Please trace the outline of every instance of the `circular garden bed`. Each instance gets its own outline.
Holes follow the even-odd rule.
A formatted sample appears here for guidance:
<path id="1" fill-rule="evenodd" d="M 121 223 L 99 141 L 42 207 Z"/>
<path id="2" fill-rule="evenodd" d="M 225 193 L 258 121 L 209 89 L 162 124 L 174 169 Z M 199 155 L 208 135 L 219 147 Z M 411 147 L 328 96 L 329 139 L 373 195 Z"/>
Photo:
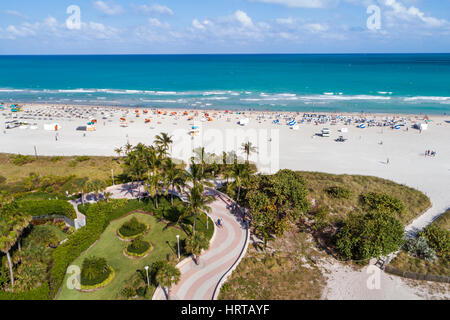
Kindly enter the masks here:
<path id="1" fill-rule="evenodd" d="M 130 245 L 123 249 L 123 254 L 127 257 L 131 259 L 140 259 L 146 257 L 153 249 L 153 244 L 149 242 L 144 240 L 140 237 L 134 239 Z"/>
<path id="2" fill-rule="evenodd" d="M 150 226 L 137 220 L 134 216 L 132 219 L 124 223 L 117 231 L 117 235 L 121 241 L 131 241 L 135 239 L 140 236 L 142 236 L 148 233 L 150 229 Z"/>
<path id="3" fill-rule="evenodd" d="M 83 262 L 80 278 L 81 282 L 79 291 L 86 292 L 91 292 L 102 288 L 106 286 L 113 280 L 115 276 L 115 272 L 113 268 L 107 264 L 105 258 L 100 258 L 92 257 L 90 258 L 86 258 Z"/>

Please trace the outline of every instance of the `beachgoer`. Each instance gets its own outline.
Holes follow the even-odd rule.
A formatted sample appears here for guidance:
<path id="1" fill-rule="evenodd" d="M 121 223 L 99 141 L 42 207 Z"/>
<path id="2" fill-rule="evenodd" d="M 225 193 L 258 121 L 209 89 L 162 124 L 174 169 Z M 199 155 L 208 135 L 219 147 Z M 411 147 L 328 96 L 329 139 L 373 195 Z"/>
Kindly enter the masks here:
<path id="1" fill-rule="evenodd" d="M 387 158 L 387 164 L 389 164 L 389 158 Z"/>

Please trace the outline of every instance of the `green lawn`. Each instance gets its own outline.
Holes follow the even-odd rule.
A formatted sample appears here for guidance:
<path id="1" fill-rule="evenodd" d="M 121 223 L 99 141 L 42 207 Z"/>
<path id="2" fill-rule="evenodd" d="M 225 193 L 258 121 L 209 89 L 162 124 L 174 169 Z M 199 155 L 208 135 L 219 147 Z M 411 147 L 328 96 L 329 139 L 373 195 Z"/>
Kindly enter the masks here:
<path id="1" fill-rule="evenodd" d="M 167 227 L 164 223 L 160 222 L 153 216 L 141 213 L 136 213 L 110 223 L 96 244 L 71 264 L 81 266 L 84 258 L 90 256 L 96 256 L 106 258 L 109 265 L 113 267 L 115 271 L 115 277 L 110 284 L 105 287 L 94 292 L 84 293 L 74 290 L 69 290 L 65 284 L 68 277 L 67 274 L 58 300 L 108 300 L 117 299 L 120 291 L 138 269 L 142 269 L 146 265 L 151 265 L 153 262 L 166 259 L 167 255 L 172 254 L 176 255 L 176 235 L 179 234 L 181 239 L 186 239 L 186 234 L 182 231 L 173 227 Z M 129 243 L 119 240 L 116 235 L 116 230 L 125 222 L 134 217 L 150 225 L 150 232 L 143 238 L 152 243 L 154 247 L 152 252 L 147 257 L 140 260 L 134 260 L 127 258 L 123 255 L 122 251 Z"/>

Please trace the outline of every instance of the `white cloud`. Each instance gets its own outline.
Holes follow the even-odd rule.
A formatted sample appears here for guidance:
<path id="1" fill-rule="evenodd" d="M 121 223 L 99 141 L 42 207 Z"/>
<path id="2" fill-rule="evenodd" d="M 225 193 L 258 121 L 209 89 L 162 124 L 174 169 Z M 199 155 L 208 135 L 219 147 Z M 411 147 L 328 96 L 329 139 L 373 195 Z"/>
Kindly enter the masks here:
<path id="1" fill-rule="evenodd" d="M 438 19 L 431 16 L 428 16 L 423 12 L 419 9 L 417 7 L 411 6 L 408 8 L 403 4 L 395 0 L 383 0 L 384 5 L 391 8 L 393 10 L 389 14 L 391 19 L 396 19 L 394 18 L 410 21 L 416 19 L 421 21 L 430 27 L 440 27 L 445 25 L 449 22 L 444 19 Z"/>
<path id="2" fill-rule="evenodd" d="M 4 29 L 0 29 L 0 38 L 14 40 L 18 38 L 35 38 L 44 39 L 50 41 L 56 38 L 63 38 L 73 40 L 80 40 L 87 41 L 97 39 L 118 39 L 120 32 L 118 29 L 96 22 L 81 22 L 81 30 L 69 30 L 64 22 L 59 23 L 54 17 L 50 16 L 43 20 L 32 23 L 25 22 L 19 25 L 10 25 Z"/>
<path id="3" fill-rule="evenodd" d="M 107 15 L 118 15 L 123 13 L 124 12 L 123 8 L 119 5 L 115 4 L 111 2 L 97 1 L 94 2 L 94 7 L 103 13 Z"/>
<path id="4" fill-rule="evenodd" d="M 205 30 L 206 28 L 203 24 L 196 19 L 195 18 L 192 22 L 192 26 L 196 29 L 201 30 Z"/>
<path id="5" fill-rule="evenodd" d="M 244 12 L 240 10 L 239 10 L 235 12 L 234 16 L 239 23 L 244 27 L 253 27 L 253 22 L 251 18 Z"/>
<path id="6" fill-rule="evenodd" d="M 156 4 L 146 5 L 142 5 L 135 7 L 136 10 L 140 12 L 148 14 L 153 13 L 161 14 L 174 15 L 174 14 L 173 10 L 166 6 L 158 4 L 154 3 Z"/>
<path id="7" fill-rule="evenodd" d="M 28 17 L 24 15 L 20 12 L 15 10 L 6 10 L 2 12 L 4 12 L 4 14 L 5 14 L 19 17 L 24 19 L 28 19 Z"/>
<path id="8" fill-rule="evenodd" d="M 158 19 L 156 18 L 149 18 L 148 21 L 151 26 L 159 28 L 168 28 L 171 26 L 166 22 L 162 22 Z"/>
<path id="9" fill-rule="evenodd" d="M 289 7 L 296 8 L 326 8 L 331 6 L 335 6 L 338 2 L 338 0 L 252 0 L 250 1 L 257 2 L 268 3 L 273 4 L 277 4 Z"/>

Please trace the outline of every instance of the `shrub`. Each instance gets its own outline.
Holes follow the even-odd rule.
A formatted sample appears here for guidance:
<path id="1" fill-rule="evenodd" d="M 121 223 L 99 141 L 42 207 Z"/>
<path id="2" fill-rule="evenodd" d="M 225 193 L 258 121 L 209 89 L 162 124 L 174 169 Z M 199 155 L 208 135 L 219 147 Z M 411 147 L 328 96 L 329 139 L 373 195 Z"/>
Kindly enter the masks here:
<path id="1" fill-rule="evenodd" d="M 132 219 L 126 222 L 120 227 L 119 231 L 119 235 L 127 238 L 136 236 L 143 233 L 147 230 L 147 225 L 143 223 L 140 223 L 134 216 Z"/>
<path id="2" fill-rule="evenodd" d="M 15 155 L 12 155 L 9 157 L 13 164 L 18 166 L 22 166 L 29 163 L 33 162 L 35 160 L 33 157 L 19 154 Z"/>
<path id="3" fill-rule="evenodd" d="M 425 237 L 419 236 L 420 237 L 407 239 L 404 245 L 404 249 L 409 255 L 432 262 L 436 260 L 437 259 L 436 254 L 436 253 L 429 245 Z"/>
<path id="4" fill-rule="evenodd" d="M 143 237 L 136 237 L 132 242 L 127 248 L 127 252 L 133 254 L 137 255 L 141 255 L 147 252 L 149 249 L 151 245 L 148 241 L 145 241 L 141 238 Z"/>
<path id="5" fill-rule="evenodd" d="M 72 168 L 76 167 L 78 163 L 76 160 L 73 160 L 69 162 L 68 166 Z"/>
<path id="6" fill-rule="evenodd" d="M 75 158 L 75 161 L 80 162 L 80 163 L 83 162 L 90 160 L 90 157 L 88 156 L 79 156 Z"/>
<path id="7" fill-rule="evenodd" d="M 129 299 L 135 296 L 136 291 L 132 288 L 130 287 L 126 287 L 121 290 L 121 295 L 126 298 Z"/>
<path id="8" fill-rule="evenodd" d="M 359 215 L 350 214 L 345 221 L 344 225 L 338 231 L 336 235 L 336 247 L 342 256 L 348 259 L 359 260 L 365 260 L 382 255 L 386 255 L 397 250 L 403 244 L 404 228 L 402 224 L 394 217 L 389 214 L 372 212 L 364 215 L 358 214 Z"/>
<path id="9" fill-rule="evenodd" d="M 437 255 L 445 259 L 450 258 L 450 231 L 441 228 L 433 224 L 432 224 L 423 231 L 420 235 L 424 237 L 428 240 L 429 245 L 435 250 Z"/>
<path id="10" fill-rule="evenodd" d="M 61 156 L 55 156 L 51 158 L 50 161 L 54 163 L 55 163 L 63 159 L 63 157 Z"/>
<path id="11" fill-rule="evenodd" d="M 369 193 L 361 195 L 361 200 L 364 206 L 371 210 L 381 213 L 393 213 L 401 216 L 405 209 L 405 207 L 402 201 L 398 199 L 387 194 L 371 192 Z"/>
<path id="12" fill-rule="evenodd" d="M 6 182 L 7 178 L 3 176 L 0 175 L 0 184 L 2 184 Z"/>
<path id="13" fill-rule="evenodd" d="M 76 214 L 74 209 L 71 204 L 64 200 L 29 200 L 25 201 L 18 201 L 18 209 L 27 214 L 34 216 L 57 215 L 62 215 L 67 217 L 71 219 L 76 219 Z"/>
<path id="14" fill-rule="evenodd" d="M 146 287 L 140 287 L 136 290 L 136 294 L 141 297 L 145 296 L 146 292 Z"/>
<path id="15" fill-rule="evenodd" d="M 41 227 L 37 226 L 38 227 L 33 227 L 31 231 L 26 237 L 23 242 L 23 246 L 25 247 L 29 242 L 41 243 L 47 247 L 56 247 L 60 241 L 54 231 L 49 229 L 45 227 Z"/>
<path id="16" fill-rule="evenodd" d="M 324 191 L 331 197 L 338 199 L 348 199 L 352 196 L 352 192 L 347 188 L 338 186 L 333 186 L 326 188 Z"/>
<path id="17" fill-rule="evenodd" d="M 99 284 L 106 280 L 112 271 L 111 270 L 106 261 L 107 259 L 96 257 L 85 258 L 82 264 L 81 277 L 80 276 L 81 285 L 86 286 L 91 286 Z"/>
<path id="18" fill-rule="evenodd" d="M 314 225 L 311 227 L 315 230 L 321 230 L 328 226 L 329 224 L 329 209 L 326 207 L 320 207 L 316 212 L 314 216 Z"/>

